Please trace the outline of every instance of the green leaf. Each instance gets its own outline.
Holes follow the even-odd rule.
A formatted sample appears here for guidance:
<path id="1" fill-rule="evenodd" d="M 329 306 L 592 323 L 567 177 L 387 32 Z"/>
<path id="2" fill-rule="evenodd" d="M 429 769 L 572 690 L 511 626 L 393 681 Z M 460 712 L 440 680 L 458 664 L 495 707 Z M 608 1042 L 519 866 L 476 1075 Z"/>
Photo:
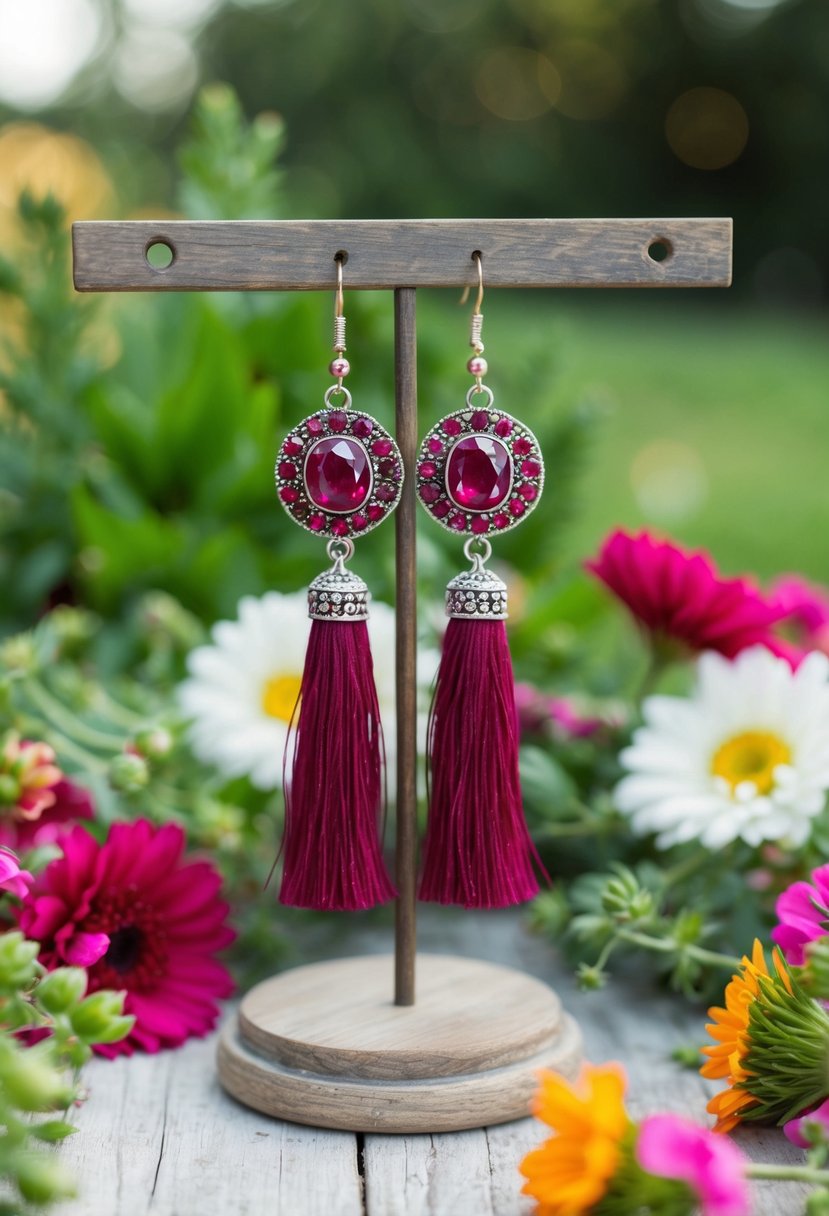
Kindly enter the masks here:
<path id="1" fill-rule="evenodd" d="M 65 1121 L 55 1120 L 32 1126 L 31 1134 L 38 1139 L 49 1143 L 61 1141 L 76 1132 L 77 1128 Z"/>

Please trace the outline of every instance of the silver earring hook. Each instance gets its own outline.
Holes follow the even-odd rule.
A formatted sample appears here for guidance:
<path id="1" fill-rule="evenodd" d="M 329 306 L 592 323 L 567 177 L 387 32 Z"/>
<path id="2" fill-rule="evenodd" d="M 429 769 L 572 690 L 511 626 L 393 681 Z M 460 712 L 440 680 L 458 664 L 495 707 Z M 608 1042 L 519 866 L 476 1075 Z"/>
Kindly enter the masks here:
<path id="1" fill-rule="evenodd" d="M 476 262 L 478 281 L 478 288 L 476 301 L 474 309 L 474 314 L 480 314 L 484 296 L 484 288 L 482 262 L 482 257 L 479 251 L 475 251 L 472 256 L 472 260 Z M 459 304 L 464 305 L 468 300 L 471 289 L 471 285 L 467 284 L 460 299 Z"/>

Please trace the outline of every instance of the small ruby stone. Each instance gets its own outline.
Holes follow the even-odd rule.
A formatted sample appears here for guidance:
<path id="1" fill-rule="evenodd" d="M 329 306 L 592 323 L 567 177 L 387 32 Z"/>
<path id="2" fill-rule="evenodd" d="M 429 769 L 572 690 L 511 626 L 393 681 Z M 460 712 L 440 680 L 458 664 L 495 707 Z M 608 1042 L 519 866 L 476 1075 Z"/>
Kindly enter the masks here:
<path id="1" fill-rule="evenodd" d="M 304 475 L 309 496 L 315 505 L 333 513 L 345 513 L 362 507 L 369 497 L 372 484 L 371 464 L 365 448 L 358 441 L 345 437 L 328 437 L 320 440 L 311 447 L 305 460 Z"/>
<path id="2" fill-rule="evenodd" d="M 357 418 L 352 427 L 352 433 L 360 439 L 367 439 L 373 430 L 373 421 L 364 417 Z"/>
<path id="3" fill-rule="evenodd" d="M 447 462 L 446 479 L 447 489 L 452 500 L 459 506 L 472 511 L 486 511 L 502 505 L 510 492 L 512 476 L 511 458 L 505 444 L 498 439 L 485 435 L 475 435 L 462 438 L 453 446 Z"/>

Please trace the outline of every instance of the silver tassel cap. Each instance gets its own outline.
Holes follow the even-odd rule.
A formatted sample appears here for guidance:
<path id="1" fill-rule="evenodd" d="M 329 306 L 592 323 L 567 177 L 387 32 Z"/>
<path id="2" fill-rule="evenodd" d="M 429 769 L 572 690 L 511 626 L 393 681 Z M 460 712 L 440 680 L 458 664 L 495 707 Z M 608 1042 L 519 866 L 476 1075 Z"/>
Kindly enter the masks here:
<path id="1" fill-rule="evenodd" d="M 491 554 L 491 547 L 486 539 L 470 538 L 464 546 L 464 553 L 472 563 L 472 569 L 461 573 L 450 581 L 446 590 L 446 615 L 451 618 L 481 620 L 507 620 L 507 585 L 495 574 L 484 566 Z M 471 544 L 478 544 L 483 548 L 483 552 L 472 553 Z"/>
<path id="2" fill-rule="evenodd" d="M 349 539 L 336 539 L 328 543 L 328 555 L 333 561 L 332 568 L 318 575 L 311 583 L 308 590 L 308 615 L 312 620 L 331 621 L 366 621 L 369 615 L 368 606 L 370 596 L 368 586 L 361 578 L 345 567 L 345 563 L 353 555 L 354 547 Z"/>

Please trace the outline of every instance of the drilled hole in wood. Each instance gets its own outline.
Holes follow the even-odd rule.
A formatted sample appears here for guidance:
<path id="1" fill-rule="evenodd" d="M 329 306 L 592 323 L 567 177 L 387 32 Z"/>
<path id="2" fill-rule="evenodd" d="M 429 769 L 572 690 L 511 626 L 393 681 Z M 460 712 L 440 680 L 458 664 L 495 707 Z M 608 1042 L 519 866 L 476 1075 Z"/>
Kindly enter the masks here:
<path id="1" fill-rule="evenodd" d="M 647 251 L 648 257 L 653 261 L 659 263 L 667 261 L 671 256 L 673 251 L 673 247 L 670 241 L 666 238 L 655 238 L 649 245 Z"/>
<path id="2" fill-rule="evenodd" d="M 145 251 L 145 257 L 148 264 L 155 270 L 164 270 L 170 267 L 175 259 L 175 251 L 172 245 L 162 239 L 157 239 L 149 243 Z"/>
<path id="3" fill-rule="evenodd" d="M 346 250 L 338 250 L 334 256 L 334 262 L 341 262 L 344 267 L 347 264 L 349 255 Z"/>

